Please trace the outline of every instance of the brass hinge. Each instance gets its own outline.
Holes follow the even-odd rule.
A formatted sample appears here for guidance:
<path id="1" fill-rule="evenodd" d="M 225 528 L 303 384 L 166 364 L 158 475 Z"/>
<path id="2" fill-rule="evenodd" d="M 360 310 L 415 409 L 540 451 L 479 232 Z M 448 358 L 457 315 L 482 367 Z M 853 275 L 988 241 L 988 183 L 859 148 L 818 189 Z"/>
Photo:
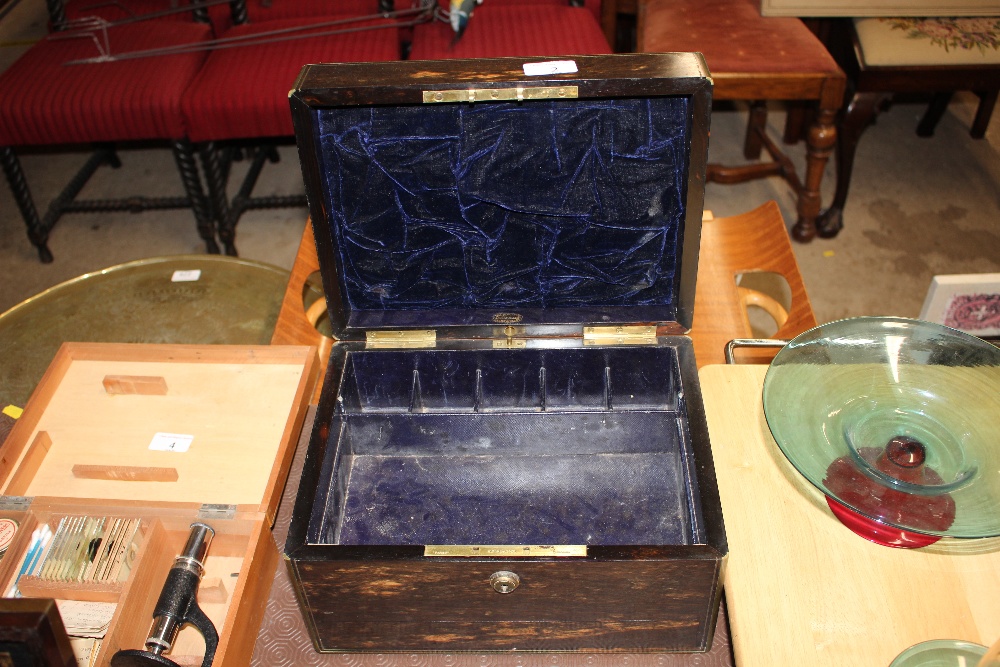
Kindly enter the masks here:
<path id="1" fill-rule="evenodd" d="M 479 89 L 475 88 L 451 90 L 423 91 L 423 103 L 439 103 L 507 101 L 515 100 L 519 102 L 525 100 L 554 99 L 574 99 L 579 97 L 579 86 L 533 87 L 518 86 L 514 88 L 495 88 Z"/>
<path id="2" fill-rule="evenodd" d="M 587 545 L 425 545 L 424 557 L 502 557 L 506 558 L 515 557 L 587 557 Z"/>
<path id="3" fill-rule="evenodd" d="M 417 348 L 434 347 L 436 343 L 436 330 L 397 330 L 393 331 L 366 331 L 366 348 Z"/>
<path id="4" fill-rule="evenodd" d="M 29 508 L 33 501 L 33 497 L 17 496 L 2 496 L 0 499 L 0 510 L 12 512 L 25 511 Z"/>
<path id="5" fill-rule="evenodd" d="M 651 325 L 623 325 L 619 326 L 604 326 L 584 327 L 584 345 L 644 345 L 655 343 L 656 337 L 656 327 Z"/>
<path id="6" fill-rule="evenodd" d="M 236 505 L 230 504 L 203 504 L 200 508 L 198 514 L 198 518 L 204 520 L 230 520 L 235 517 L 237 509 Z"/>

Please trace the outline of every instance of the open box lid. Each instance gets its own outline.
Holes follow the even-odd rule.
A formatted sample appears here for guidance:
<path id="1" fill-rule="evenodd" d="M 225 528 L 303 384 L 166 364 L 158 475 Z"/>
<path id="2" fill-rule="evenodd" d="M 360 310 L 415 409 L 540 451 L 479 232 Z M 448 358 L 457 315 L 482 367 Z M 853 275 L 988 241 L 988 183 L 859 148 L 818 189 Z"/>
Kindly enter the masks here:
<path id="1" fill-rule="evenodd" d="M 135 507 L 190 508 L 213 506 L 230 514 L 262 514 L 273 521 L 318 370 L 316 348 L 301 346 L 260 346 L 64 343 L 30 398 L 24 412 L 0 450 L 0 491 L 6 496 L 27 496 L 65 504 L 97 503 Z"/>
<path id="2" fill-rule="evenodd" d="M 656 325 L 662 333 L 683 333 L 691 327 L 703 203 L 712 82 L 701 54 L 625 54 L 548 60 L 519 58 L 312 65 L 304 67 L 289 97 L 334 335 L 338 339 L 362 338 L 367 331 L 387 329 L 435 329 L 439 338 L 494 338 L 516 326 L 533 335 L 580 335 L 581 325 Z"/>

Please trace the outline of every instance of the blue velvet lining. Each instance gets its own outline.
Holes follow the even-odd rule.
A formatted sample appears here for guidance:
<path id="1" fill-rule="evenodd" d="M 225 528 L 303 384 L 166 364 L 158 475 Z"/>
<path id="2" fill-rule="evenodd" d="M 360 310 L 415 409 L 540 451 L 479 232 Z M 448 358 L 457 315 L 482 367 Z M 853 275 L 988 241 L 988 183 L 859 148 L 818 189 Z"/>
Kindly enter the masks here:
<path id="1" fill-rule="evenodd" d="M 678 253 L 685 210 L 690 143 L 689 98 L 681 97 L 378 107 L 323 108 L 315 110 L 325 199 L 346 305 L 350 311 L 480 310 L 484 311 L 605 307 L 649 307 L 662 316 L 643 320 L 675 320 L 679 276 Z"/>
<path id="2" fill-rule="evenodd" d="M 502 350 L 367 350 L 348 353 L 338 394 L 337 427 L 329 430 L 330 445 L 322 465 L 327 483 L 319 486 L 309 539 L 320 544 L 691 544 L 699 511 L 689 466 L 690 446 L 675 349 L 659 347 Z"/>

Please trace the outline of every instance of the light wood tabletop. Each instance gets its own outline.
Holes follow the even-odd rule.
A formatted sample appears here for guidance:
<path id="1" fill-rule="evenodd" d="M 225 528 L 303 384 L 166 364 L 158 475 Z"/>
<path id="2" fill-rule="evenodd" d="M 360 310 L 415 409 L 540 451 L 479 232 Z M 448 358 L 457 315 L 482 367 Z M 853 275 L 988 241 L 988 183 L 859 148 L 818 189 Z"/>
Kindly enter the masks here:
<path id="1" fill-rule="evenodd" d="M 732 643 L 737 664 L 746 667 L 786 665 L 884 667 L 909 646 L 931 639 L 957 639 L 989 645 L 1000 635 L 1000 541 L 996 540 L 943 541 L 922 549 L 898 549 L 877 545 L 854 534 L 834 517 L 821 494 L 790 465 L 773 440 L 764 418 L 761 396 L 766 367 L 759 365 L 703 366 L 700 376 L 730 552 L 725 581 Z"/>

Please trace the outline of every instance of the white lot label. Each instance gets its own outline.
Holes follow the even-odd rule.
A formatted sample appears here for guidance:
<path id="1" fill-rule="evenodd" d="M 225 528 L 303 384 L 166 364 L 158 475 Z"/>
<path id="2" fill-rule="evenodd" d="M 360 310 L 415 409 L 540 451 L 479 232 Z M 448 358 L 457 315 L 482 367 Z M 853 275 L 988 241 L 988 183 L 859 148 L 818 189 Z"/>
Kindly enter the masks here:
<path id="1" fill-rule="evenodd" d="M 566 73 L 576 73 L 579 69 L 574 61 L 550 61 L 552 62 L 526 63 L 522 66 L 525 76 L 535 76 Z"/>
<path id="2" fill-rule="evenodd" d="M 158 432 L 154 436 L 149 446 L 149 450 L 160 451 L 186 452 L 189 448 L 194 436 L 185 434 L 175 434 Z"/>
<path id="3" fill-rule="evenodd" d="M 194 270 L 178 270 L 174 271 L 171 278 L 172 282 L 191 282 L 200 280 L 201 270 L 196 269 Z"/>

